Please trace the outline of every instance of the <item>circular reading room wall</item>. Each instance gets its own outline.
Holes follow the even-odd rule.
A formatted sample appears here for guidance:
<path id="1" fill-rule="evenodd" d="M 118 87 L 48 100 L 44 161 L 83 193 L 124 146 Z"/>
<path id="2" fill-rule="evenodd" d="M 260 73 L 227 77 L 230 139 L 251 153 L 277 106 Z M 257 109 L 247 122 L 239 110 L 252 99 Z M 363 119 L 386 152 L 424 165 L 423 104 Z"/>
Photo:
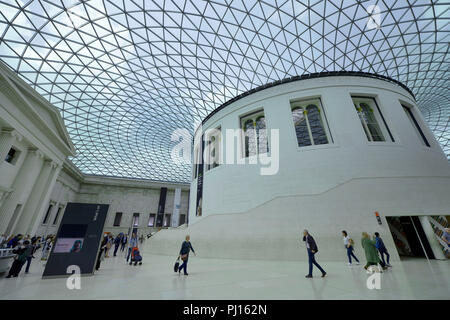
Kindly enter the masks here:
<path id="1" fill-rule="evenodd" d="M 303 229 L 308 229 L 318 242 L 322 259 L 336 260 L 342 257 L 341 231 L 346 230 L 358 240 L 363 231 L 371 233 L 378 231 L 385 238 L 386 245 L 396 252 L 386 217 L 448 213 L 449 204 L 450 176 L 448 160 L 424 120 L 409 89 L 397 81 L 373 74 L 341 72 L 332 72 L 291 78 L 258 88 L 237 97 L 218 108 L 206 118 L 196 132 L 194 142 L 194 162 L 190 192 L 189 227 L 181 232 L 190 234 L 203 256 L 258 259 L 305 259 L 298 252 Z M 172 236 L 181 237 L 176 233 L 168 233 L 160 236 L 159 241 L 169 241 Z M 381 216 L 381 225 L 377 221 L 376 212 Z"/>

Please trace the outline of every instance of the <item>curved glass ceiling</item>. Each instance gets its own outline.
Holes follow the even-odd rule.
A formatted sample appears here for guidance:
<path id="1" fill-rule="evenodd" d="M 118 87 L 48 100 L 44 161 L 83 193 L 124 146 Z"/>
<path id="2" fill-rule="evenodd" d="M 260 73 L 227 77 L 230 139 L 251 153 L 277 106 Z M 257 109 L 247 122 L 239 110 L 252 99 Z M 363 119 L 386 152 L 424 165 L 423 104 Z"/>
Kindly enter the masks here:
<path id="1" fill-rule="evenodd" d="M 266 83 L 292 76 L 324 71 L 361 71 L 382 74 L 403 82 L 414 92 L 423 114 L 448 156 L 450 147 L 449 111 L 450 107 L 449 50 L 450 1 L 401 0 L 369 1 L 254 1 L 250 0 L 232 1 L 180 1 L 92 0 L 88 1 L 42 0 L 0 0 L 0 58 L 60 110 L 78 154 L 72 161 L 83 173 L 184 182 L 190 181 L 191 165 L 184 163 L 174 163 L 169 155 L 176 142 L 171 141 L 171 133 L 178 128 L 187 128 L 192 134 L 194 126 L 219 105 L 241 93 Z"/>

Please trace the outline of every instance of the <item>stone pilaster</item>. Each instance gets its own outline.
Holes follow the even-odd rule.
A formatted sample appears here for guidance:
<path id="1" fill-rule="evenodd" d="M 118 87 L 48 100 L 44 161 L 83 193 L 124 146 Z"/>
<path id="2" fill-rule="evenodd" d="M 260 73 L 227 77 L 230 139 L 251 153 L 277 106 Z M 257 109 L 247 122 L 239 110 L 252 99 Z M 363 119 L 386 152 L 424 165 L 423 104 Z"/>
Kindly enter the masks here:
<path id="1" fill-rule="evenodd" d="M 35 212 L 37 207 L 43 205 L 40 201 L 42 195 L 45 190 L 47 181 L 51 173 L 52 167 L 52 160 L 45 160 L 36 181 L 33 186 L 28 200 L 24 206 L 22 213 L 19 220 L 16 225 L 15 231 L 21 233 L 25 233 L 32 222 L 34 217 Z"/>
<path id="2" fill-rule="evenodd" d="M 56 180 L 63 166 L 56 163 L 52 161 L 50 165 L 51 167 L 49 174 L 42 191 L 40 200 L 37 205 L 34 214 L 33 218 L 30 224 L 28 225 L 27 234 L 34 234 L 36 233 L 46 211 L 48 207 L 51 194 L 52 191 L 56 182 Z"/>
<path id="3" fill-rule="evenodd" d="M 12 186 L 13 191 L 0 208 L 0 232 L 5 232 L 5 227 L 8 234 L 14 229 L 14 225 L 22 212 L 16 212 L 18 216 L 12 216 L 18 204 L 24 206 L 28 199 L 39 174 L 41 167 L 42 167 L 44 155 L 38 149 L 30 149 L 28 152 L 26 157 Z"/>

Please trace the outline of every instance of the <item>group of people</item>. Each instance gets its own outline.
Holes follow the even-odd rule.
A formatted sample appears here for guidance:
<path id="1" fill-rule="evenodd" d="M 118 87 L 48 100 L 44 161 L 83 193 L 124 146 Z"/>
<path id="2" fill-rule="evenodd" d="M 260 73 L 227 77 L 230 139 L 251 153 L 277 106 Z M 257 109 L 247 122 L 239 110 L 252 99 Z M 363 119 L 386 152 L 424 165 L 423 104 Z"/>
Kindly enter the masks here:
<path id="1" fill-rule="evenodd" d="M 17 277 L 25 263 L 27 263 L 25 273 L 29 272 L 30 265 L 36 251 L 42 247 L 42 260 L 46 260 L 54 241 L 54 236 L 50 235 L 45 238 L 19 235 L 7 237 L 4 235 L 0 236 L 0 248 L 12 248 L 16 256 L 7 277 Z M 128 249 L 126 256 L 126 262 L 130 264 L 142 264 L 142 257 L 139 251 L 138 243 L 143 243 L 144 239 L 143 234 L 139 239 L 134 232 L 129 240 L 128 235 L 121 233 L 115 237 L 111 234 L 105 234 L 102 242 L 100 248 L 97 261 L 96 270 L 99 270 L 101 262 L 105 258 L 109 258 L 109 251 L 114 245 L 114 250 L 113 257 L 117 256 L 118 249 L 124 253 L 126 246 Z M 361 245 L 364 251 L 367 263 L 364 267 L 369 273 L 369 267 L 380 265 L 383 270 L 390 268 L 390 256 L 379 233 L 375 232 L 371 239 L 367 232 L 362 232 Z M 306 245 L 308 255 L 309 267 L 309 271 L 305 278 L 313 278 L 313 266 L 316 266 L 321 272 L 323 278 L 327 274 L 323 268 L 319 265 L 315 259 L 315 255 L 318 251 L 317 245 L 313 237 L 309 233 L 306 229 L 303 232 L 303 240 Z M 175 269 L 180 275 L 182 270 L 184 275 L 188 275 L 187 268 L 190 250 L 196 255 L 190 240 L 190 236 L 187 235 L 181 246 Z M 360 263 L 354 252 L 355 243 L 353 239 L 349 237 L 347 231 L 343 230 L 342 233 L 344 245 L 348 260 L 348 265 L 352 266 L 352 257 L 358 266 Z M 449 244 L 450 242 L 449 229 L 447 228 L 442 238 Z M 179 265 L 180 258 L 184 263 Z"/>
<path id="2" fill-rule="evenodd" d="M 379 264 L 384 271 L 390 267 L 390 256 L 379 233 L 375 232 L 372 238 L 372 240 L 367 232 L 362 232 L 361 244 L 364 251 L 367 263 L 364 267 L 368 273 L 372 272 L 368 269 L 372 266 L 376 266 Z M 313 237 L 309 233 L 306 229 L 303 232 L 303 240 L 306 244 L 309 264 L 309 271 L 305 278 L 313 278 L 313 266 L 316 266 L 321 272 L 323 278 L 327 274 L 323 268 L 319 265 L 315 259 L 315 255 L 318 251 L 317 245 Z M 344 245 L 348 259 L 348 265 L 352 266 L 352 257 L 358 266 L 360 264 L 359 260 L 354 253 L 355 242 L 349 236 L 347 232 L 343 229 L 342 233 Z"/>
<path id="3" fill-rule="evenodd" d="M 374 233 L 373 240 L 366 232 L 362 232 L 362 237 L 361 244 L 364 250 L 367 262 L 364 267 L 367 271 L 370 266 L 380 264 L 385 271 L 390 266 L 390 256 L 378 232 Z M 325 270 L 319 265 L 315 259 L 315 255 L 318 251 L 317 245 L 314 239 L 307 230 L 304 230 L 303 235 L 303 240 L 306 244 L 308 255 L 309 267 L 309 271 L 305 278 L 313 278 L 313 265 L 317 267 L 322 273 L 322 277 L 327 276 Z M 190 251 L 191 251 L 196 255 L 195 251 L 190 241 L 190 236 L 187 235 L 181 246 L 175 267 L 175 271 L 178 271 L 179 275 L 183 270 L 184 275 L 188 275 L 187 268 Z M 344 243 L 350 267 L 352 264 L 352 257 L 355 261 L 358 266 L 360 262 L 354 253 L 354 241 L 349 236 L 345 229 L 342 233 Z M 137 248 L 137 239 L 134 232 L 130 242 L 127 258 L 128 261 L 133 248 Z M 182 260 L 182 264 L 179 266 L 179 260 Z M 378 254 L 382 255 L 380 260 L 380 258 Z"/>
<path id="4" fill-rule="evenodd" d="M 142 257 L 140 253 L 138 248 L 138 244 L 139 240 L 140 240 L 141 244 L 144 242 L 142 234 L 140 239 L 138 239 L 136 233 L 132 233 L 132 235 L 129 239 L 128 234 L 120 233 L 116 236 L 112 234 L 105 234 L 102 241 L 98 255 L 96 267 L 96 270 L 99 270 L 101 263 L 105 258 L 110 258 L 109 253 L 110 249 L 114 246 L 113 256 L 116 257 L 118 251 L 124 252 L 126 247 L 128 248 L 126 255 L 126 262 L 132 264 L 134 261 L 134 265 L 142 264 Z"/>
<path id="5" fill-rule="evenodd" d="M 52 235 L 45 237 L 38 236 L 30 237 L 30 235 L 24 235 L 20 234 L 8 236 L 4 235 L 0 235 L 0 249 L 12 249 L 12 253 L 16 255 L 6 278 L 17 277 L 26 263 L 25 273 L 29 273 L 32 260 L 35 256 L 38 249 L 42 247 L 42 253 L 41 260 L 46 260 L 54 241 L 54 236 Z"/>

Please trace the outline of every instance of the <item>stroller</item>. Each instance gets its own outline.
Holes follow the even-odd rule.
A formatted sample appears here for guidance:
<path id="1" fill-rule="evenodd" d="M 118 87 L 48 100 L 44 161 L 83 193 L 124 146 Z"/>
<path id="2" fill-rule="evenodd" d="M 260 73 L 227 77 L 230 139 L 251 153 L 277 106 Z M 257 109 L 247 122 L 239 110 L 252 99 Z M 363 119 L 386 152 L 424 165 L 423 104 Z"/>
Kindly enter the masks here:
<path id="1" fill-rule="evenodd" d="M 130 265 L 132 265 L 133 261 L 135 266 L 136 266 L 138 262 L 140 266 L 141 264 L 142 266 L 142 257 L 140 253 L 138 248 L 136 247 L 134 247 L 131 252 L 131 260 L 129 264 Z"/>

